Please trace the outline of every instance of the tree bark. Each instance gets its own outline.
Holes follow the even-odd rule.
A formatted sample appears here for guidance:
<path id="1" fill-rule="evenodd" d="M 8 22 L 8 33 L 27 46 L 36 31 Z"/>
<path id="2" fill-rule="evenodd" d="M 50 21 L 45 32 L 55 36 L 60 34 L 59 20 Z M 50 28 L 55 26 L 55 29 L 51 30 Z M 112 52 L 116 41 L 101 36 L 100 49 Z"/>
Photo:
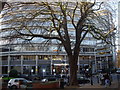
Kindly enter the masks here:
<path id="1" fill-rule="evenodd" d="M 72 86 L 78 86 L 77 75 L 78 66 L 77 65 L 77 60 L 78 62 L 77 58 L 76 58 L 72 55 L 70 56 L 68 56 L 70 68 L 70 83 L 69 81 L 71 87 Z"/>

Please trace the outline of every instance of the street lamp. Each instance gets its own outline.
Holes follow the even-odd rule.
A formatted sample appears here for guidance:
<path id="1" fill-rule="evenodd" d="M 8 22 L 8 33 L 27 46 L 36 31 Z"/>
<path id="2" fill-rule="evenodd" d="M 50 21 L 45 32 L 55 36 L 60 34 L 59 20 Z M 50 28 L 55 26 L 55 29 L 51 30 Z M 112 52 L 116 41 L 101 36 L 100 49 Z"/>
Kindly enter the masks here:
<path id="1" fill-rule="evenodd" d="M 55 69 L 53 69 L 53 75 L 55 75 Z"/>
<path id="2" fill-rule="evenodd" d="M 31 71 L 31 76 L 33 74 L 34 70 L 32 68 Z"/>
<path id="3" fill-rule="evenodd" d="M 41 70 L 43 71 L 43 78 L 45 75 L 46 70 L 45 69 Z"/>
<path id="4" fill-rule="evenodd" d="M 92 74 L 92 64 L 93 64 L 91 60 L 90 65 L 90 69 L 91 81 L 91 85 L 93 85 L 93 81 Z"/>

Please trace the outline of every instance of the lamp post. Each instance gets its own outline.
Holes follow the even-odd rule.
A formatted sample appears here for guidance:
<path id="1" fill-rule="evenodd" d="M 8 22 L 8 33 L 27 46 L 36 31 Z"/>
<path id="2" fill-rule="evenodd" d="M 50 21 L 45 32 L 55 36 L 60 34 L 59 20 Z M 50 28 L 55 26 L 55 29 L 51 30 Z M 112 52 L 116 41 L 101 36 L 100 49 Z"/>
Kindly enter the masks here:
<path id="1" fill-rule="evenodd" d="M 45 75 L 46 70 L 45 69 L 41 70 L 43 71 L 43 78 Z"/>
<path id="2" fill-rule="evenodd" d="M 53 75 L 55 75 L 55 71 L 57 70 L 53 69 Z"/>
<path id="3" fill-rule="evenodd" d="M 90 69 L 91 81 L 91 85 L 93 85 L 93 81 L 92 74 L 92 64 L 93 64 L 91 60 L 90 65 Z"/>

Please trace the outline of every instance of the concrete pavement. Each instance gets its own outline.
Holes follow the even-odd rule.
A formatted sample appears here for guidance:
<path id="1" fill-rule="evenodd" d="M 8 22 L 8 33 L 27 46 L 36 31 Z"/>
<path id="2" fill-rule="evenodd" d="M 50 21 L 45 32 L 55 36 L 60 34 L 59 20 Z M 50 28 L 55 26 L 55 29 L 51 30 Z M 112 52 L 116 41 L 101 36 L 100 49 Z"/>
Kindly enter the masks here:
<path id="1" fill-rule="evenodd" d="M 72 88 L 76 88 L 80 89 L 81 88 L 85 88 L 83 89 L 87 88 L 96 89 L 94 88 L 101 89 L 106 89 L 106 87 L 103 85 L 97 84 L 91 85 L 90 83 L 88 84 L 80 84 L 79 87 L 69 86 L 65 87 L 65 89 Z M 112 82 L 112 85 L 108 87 L 107 88 L 109 89 L 120 90 L 120 87 L 118 86 L 118 82 Z"/>
<path id="2" fill-rule="evenodd" d="M 105 87 L 105 89 L 107 88 L 103 85 L 101 85 L 99 84 L 96 76 L 94 76 L 93 79 L 93 85 L 89 84 L 91 83 L 85 84 L 80 84 L 80 86 L 78 87 L 68 87 L 70 86 L 66 87 L 64 88 L 91 88 L 91 89 L 95 88 L 100 89 L 104 89 Z M 120 90 L 120 74 L 118 79 L 118 75 L 117 74 L 113 74 L 112 77 L 112 82 L 111 86 L 108 87 L 108 89 L 116 88 L 114 89 L 116 90 Z"/>
<path id="3" fill-rule="evenodd" d="M 80 88 L 107 88 L 103 85 L 97 84 L 90 85 L 92 84 L 83 84 L 85 85 L 80 85 Z M 116 82 L 112 82 L 111 86 L 107 87 L 110 88 L 118 88 L 118 83 Z"/>

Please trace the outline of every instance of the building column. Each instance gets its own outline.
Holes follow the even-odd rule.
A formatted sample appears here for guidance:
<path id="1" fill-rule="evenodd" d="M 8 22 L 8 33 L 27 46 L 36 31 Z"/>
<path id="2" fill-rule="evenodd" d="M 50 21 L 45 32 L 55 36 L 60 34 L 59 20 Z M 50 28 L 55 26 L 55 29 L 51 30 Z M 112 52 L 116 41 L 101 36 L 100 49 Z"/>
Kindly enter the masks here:
<path id="1" fill-rule="evenodd" d="M 63 55 L 64 59 L 64 62 L 65 60 L 64 65 L 64 72 L 66 75 L 66 72 L 67 68 L 66 70 L 67 61 L 66 63 L 67 58 L 66 54 L 64 57 Z"/>
<path id="2" fill-rule="evenodd" d="M 78 75 L 80 72 L 80 64 L 79 55 L 78 57 L 78 65 L 77 63 L 78 67 Z"/>
<path id="3" fill-rule="evenodd" d="M 116 51 L 116 47 L 114 45 L 112 49 L 113 57 L 113 61 L 112 59 L 114 67 L 115 68 L 119 67 L 117 65 L 117 58 Z"/>
<path id="4" fill-rule="evenodd" d="M 94 48 L 94 53 L 95 65 L 95 72 L 97 72 L 97 65 L 96 54 L 96 50 Z"/>
<path id="5" fill-rule="evenodd" d="M 0 57 L 0 76 L 2 73 L 2 57 Z M 0 78 L 0 80 L 1 80 L 1 79 Z M 1 85 L 1 84 L 0 83 L 0 85 Z"/>
<path id="6" fill-rule="evenodd" d="M 101 59 L 101 55 L 100 58 L 100 69 L 103 69 L 102 66 L 103 61 Z"/>
<path id="7" fill-rule="evenodd" d="M 21 55 L 21 74 L 23 74 L 23 55 Z"/>
<path id="8" fill-rule="evenodd" d="M 0 75 L 2 75 L 2 57 L 0 57 Z M 0 90 L 2 90 L 2 79 L 0 79 Z"/>
<path id="9" fill-rule="evenodd" d="M 37 76 L 38 73 L 38 55 L 36 55 L 36 63 L 35 72 Z"/>
<path id="10" fill-rule="evenodd" d="M 70 68 L 69 64 L 68 57 L 69 56 L 65 55 L 66 64 L 68 64 L 67 71 L 67 76 L 71 75 L 70 74 Z"/>
<path id="11" fill-rule="evenodd" d="M 106 56 L 107 66 L 108 69 L 109 67 L 109 65 L 108 56 Z"/>
<path id="12" fill-rule="evenodd" d="M 10 71 L 10 55 L 8 55 L 8 75 Z"/>
<path id="13" fill-rule="evenodd" d="M 53 70 L 52 65 L 53 65 L 52 54 L 50 57 L 51 62 L 50 67 L 51 65 L 50 69 L 51 67 L 51 76 L 53 71 L 52 68 Z"/>

